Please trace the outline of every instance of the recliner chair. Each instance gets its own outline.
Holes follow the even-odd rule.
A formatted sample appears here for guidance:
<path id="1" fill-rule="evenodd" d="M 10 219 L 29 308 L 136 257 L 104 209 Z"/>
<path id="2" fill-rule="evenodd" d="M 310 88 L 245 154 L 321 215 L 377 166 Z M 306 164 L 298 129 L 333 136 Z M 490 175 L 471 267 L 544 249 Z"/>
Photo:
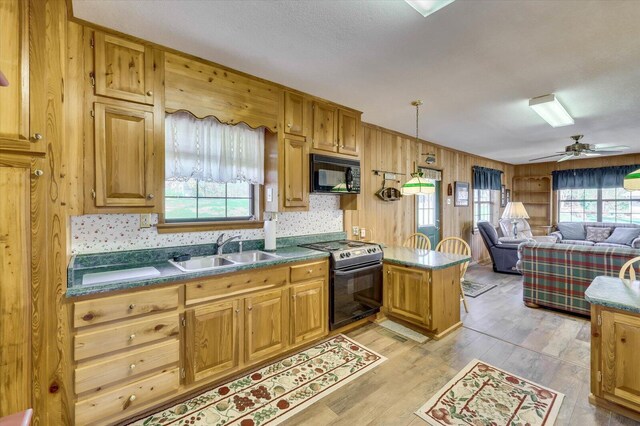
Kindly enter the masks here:
<path id="1" fill-rule="evenodd" d="M 516 269 L 516 264 L 518 260 L 518 243 L 503 243 L 499 241 L 498 233 L 495 228 L 490 222 L 484 221 L 478 222 L 478 229 L 485 245 L 490 255 L 493 265 L 494 272 L 512 274 L 520 274 Z"/>

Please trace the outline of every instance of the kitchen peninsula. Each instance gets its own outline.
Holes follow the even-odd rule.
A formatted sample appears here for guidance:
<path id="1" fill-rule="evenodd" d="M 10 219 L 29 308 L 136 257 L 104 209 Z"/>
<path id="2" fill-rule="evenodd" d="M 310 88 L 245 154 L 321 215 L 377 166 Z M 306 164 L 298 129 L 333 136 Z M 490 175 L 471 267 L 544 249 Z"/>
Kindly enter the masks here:
<path id="1" fill-rule="evenodd" d="M 417 327 L 435 339 L 439 339 L 463 325 L 460 319 L 460 265 L 471 260 L 469 256 L 402 247 L 384 247 L 383 314 Z"/>

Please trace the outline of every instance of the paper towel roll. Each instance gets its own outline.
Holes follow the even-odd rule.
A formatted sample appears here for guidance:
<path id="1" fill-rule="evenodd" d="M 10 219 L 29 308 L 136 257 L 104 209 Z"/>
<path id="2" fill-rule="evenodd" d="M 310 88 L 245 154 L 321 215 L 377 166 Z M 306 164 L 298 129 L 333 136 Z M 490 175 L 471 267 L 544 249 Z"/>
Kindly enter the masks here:
<path id="1" fill-rule="evenodd" d="M 272 220 L 264 221 L 265 245 L 265 250 L 272 251 L 276 251 L 276 226 L 277 222 Z"/>

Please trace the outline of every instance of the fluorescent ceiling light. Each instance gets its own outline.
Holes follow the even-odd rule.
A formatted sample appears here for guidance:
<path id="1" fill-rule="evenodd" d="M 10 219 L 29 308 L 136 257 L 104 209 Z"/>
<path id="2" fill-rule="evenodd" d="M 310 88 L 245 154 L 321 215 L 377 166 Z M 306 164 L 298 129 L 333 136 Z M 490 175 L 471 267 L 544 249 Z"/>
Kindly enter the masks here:
<path id="1" fill-rule="evenodd" d="M 431 14 L 432 14 L 455 1 L 456 0 L 404 0 L 424 17 L 426 17 Z"/>
<path id="2" fill-rule="evenodd" d="M 551 94 L 529 99 L 529 106 L 549 124 L 553 127 L 560 127 L 574 124 L 574 120 L 556 98 L 554 94 Z"/>

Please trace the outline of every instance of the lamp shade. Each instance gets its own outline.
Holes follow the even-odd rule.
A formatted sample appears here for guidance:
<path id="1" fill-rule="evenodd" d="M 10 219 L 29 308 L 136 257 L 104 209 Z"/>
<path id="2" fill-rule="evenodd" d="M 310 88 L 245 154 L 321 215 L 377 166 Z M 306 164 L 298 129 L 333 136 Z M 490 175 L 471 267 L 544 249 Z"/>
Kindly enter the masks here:
<path id="1" fill-rule="evenodd" d="M 631 191 L 635 191 L 640 190 L 640 169 L 639 169 L 632 172 L 625 176 L 623 183 L 624 189 Z"/>
<path id="2" fill-rule="evenodd" d="M 435 192 L 435 186 L 431 180 L 424 178 L 422 172 L 411 173 L 412 178 L 401 186 L 401 195 L 412 195 L 427 194 L 431 194 Z"/>
<path id="3" fill-rule="evenodd" d="M 502 219 L 528 219 L 529 216 L 522 202 L 509 202 L 506 207 L 502 215 Z"/>

